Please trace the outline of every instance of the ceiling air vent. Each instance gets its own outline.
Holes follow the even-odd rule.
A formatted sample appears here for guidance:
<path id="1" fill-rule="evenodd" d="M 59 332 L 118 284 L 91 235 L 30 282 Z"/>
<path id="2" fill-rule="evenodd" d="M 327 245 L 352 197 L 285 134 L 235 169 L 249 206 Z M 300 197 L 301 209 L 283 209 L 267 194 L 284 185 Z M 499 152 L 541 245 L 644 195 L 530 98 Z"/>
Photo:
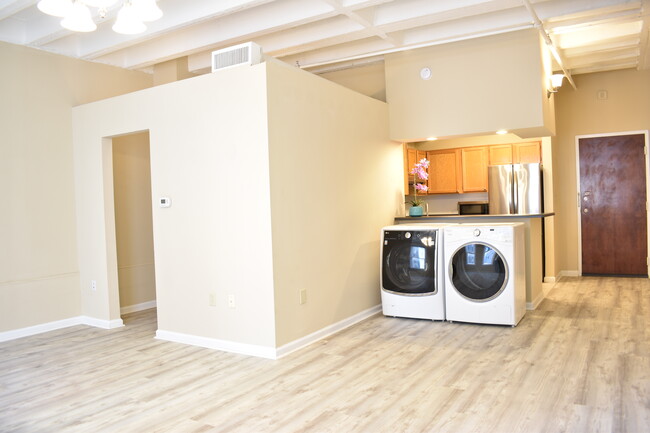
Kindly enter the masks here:
<path id="1" fill-rule="evenodd" d="M 245 43 L 212 52 L 212 72 L 244 64 L 249 65 L 259 64 L 262 60 L 262 50 L 260 46 L 252 42 Z"/>

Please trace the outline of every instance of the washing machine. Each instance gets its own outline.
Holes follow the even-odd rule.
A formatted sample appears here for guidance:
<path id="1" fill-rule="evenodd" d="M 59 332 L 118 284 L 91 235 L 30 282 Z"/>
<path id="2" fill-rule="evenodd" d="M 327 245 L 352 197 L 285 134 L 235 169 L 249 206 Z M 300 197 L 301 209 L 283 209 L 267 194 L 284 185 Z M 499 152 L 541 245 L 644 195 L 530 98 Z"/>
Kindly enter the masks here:
<path id="1" fill-rule="evenodd" d="M 444 261 L 446 268 L 445 281 L 446 319 L 452 321 L 516 326 L 526 312 L 525 250 L 524 223 L 511 224 L 493 224 L 487 225 L 461 224 L 444 228 Z"/>
<path id="2" fill-rule="evenodd" d="M 444 281 L 442 241 L 442 229 L 446 225 L 426 224 L 415 224 L 413 225 L 398 225 L 383 227 L 381 235 L 381 250 L 380 285 L 383 314 L 387 316 L 436 320 L 445 320 Z"/>

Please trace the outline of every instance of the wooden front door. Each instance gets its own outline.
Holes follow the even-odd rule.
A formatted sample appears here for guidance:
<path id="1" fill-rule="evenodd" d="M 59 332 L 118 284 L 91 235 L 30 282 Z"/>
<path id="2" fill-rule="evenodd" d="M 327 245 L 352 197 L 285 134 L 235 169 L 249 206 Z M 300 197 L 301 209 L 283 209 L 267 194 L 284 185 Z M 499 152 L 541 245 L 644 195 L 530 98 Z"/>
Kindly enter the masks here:
<path id="1" fill-rule="evenodd" d="M 595 274 L 647 276 L 646 175 L 644 149 L 646 137 L 642 134 L 610 136 L 579 139 L 580 192 L 581 209 L 582 269 L 583 275 Z"/>

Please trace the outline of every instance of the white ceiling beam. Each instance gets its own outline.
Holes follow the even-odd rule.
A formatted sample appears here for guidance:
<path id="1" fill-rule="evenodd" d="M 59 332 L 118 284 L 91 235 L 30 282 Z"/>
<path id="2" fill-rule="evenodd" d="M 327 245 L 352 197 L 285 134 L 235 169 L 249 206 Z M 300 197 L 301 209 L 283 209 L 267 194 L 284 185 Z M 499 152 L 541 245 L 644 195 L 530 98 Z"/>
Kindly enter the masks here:
<path id="1" fill-rule="evenodd" d="M 338 0 L 324 0 L 333 7 L 340 14 L 344 15 L 364 28 L 371 34 L 385 40 L 395 46 L 399 44 L 386 33 L 381 30 L 371 22 L 372 16 L 376 15 L 374 10 L 365 10 L 365 12 L 359 13 L 343 7 Z"/>
<path id="2" fill-rule="evenodd" d="M 640 51 L 638 68 L 641 70 L 645 70 L 650 69 L 650 0 L 643 0 L 642 9 L 642 28 L 640 34 Z"/>
<path id="3" fill-rule="evenodd" d="M 612 71 L 624 69 L 630 69 L 639 67 L 635 59 L 635 62 L 615 63 L 604 65 L 594 65 L 586 67 L 573 70 L 571 71 L 575 75 L 602 72 Z"/>
<path id="4" fill-rule="evenodd" d="M 467 17 L 467 18 L 449 21 L 444 21 L 434 25 L 419 27 L 406 30 L 403 37 L 404 45 L 409 45 L 420 44 L 428 42 L 444 43 L 451 41 L 473 37 L 479 37 L 499 33 L 514 31 L 532 27 L 529 14 L 522 8 L 516 9 L 508 9 L 496 12 Z"/>
<path id="5" fill-rule="evenodd" d="M 612 38 L 565 49 L 562 50 L 566 57 L 573 57 L 581 55 L 584 53 L 597 52 L 610 52 L 622 49 L 626 49 L 632 47 L 638 48 L 640 40 L 638 35 L 630 35 L 632 36 L 627 36 Z"/>
<path id="6" fill-rule="evenodd" d="M 568 81 L 575 90 L 577 87 L 569 71 L 565 66 L 565 62 L 557 47 L 551 39 L 536 11 L 532 6 L 528 0 L 523 0 L 523 2 L 530 14 L 533 20 L 535 26 L 544 40 L 555 61 Z"/>
<path id="7" fill-rule="evenodd" d="M 603 53 L 603 52 L 584 54 L 576 57 L 566 58 L 566 66 L 571 69 L 585 67 L 591 65 L 627 62 L 637 61 L 639 53 L 638 46 L 624 50 L 619 50 L 616 52 Z"/>
<path id="8" fill-rule="evenodd" d="M 640 9 L 638 8 L 628 8 L 611 13 L 596 14 L 573 19 L 560 20 L 549 23 L 545 21 L 545 28 L 552 34 L 556 34 L 575 31 L 594 26 L 606 24 L 634 21 L 639 19 Z"/>
<path id="9" fill-rule="evenodd" d="M 587 44 L 591 44 L 603 42 L 616 38 L 625 37 L 638 37 L 642 27 L 642 22 L 639 20 L 636 21 L 619 23 L 612 23 L 604 25 L 588 27 L 575 32 L 562 33 L 553 35 L 553 39 L 557 45 L 564 49 L 578 47 Z"/>
<path id="10" fill-rule="evenodd" d="M 526 20 L 529 16 L 522 7 L 518 9 L 507 9 L 494 13 L 471 17 L 466 20 L 460 20 L 449 22 L 445 21 L 441 23 L 404 31 L 390 33 L 391 37 L 401 40 L 398 49 L 412 48 L 417 46 L 430 45 L 492 34 L 501 32 L 512 31 L 531 27 Z M 358 42 L 356 52 L 352 53 L 354 45 L 349 43 L 342 46 L 341 50 L 326 45 L 327 49 L 292 54 L 286 57 L 286 52 L 276 53 L 284 60 L 294 64 L 296 60 L 305 68 L 328 63 L 335 63 L 343 56 L 359 58 L 378 55 L 378 52 L 366 50 L 378 48 L 375 43 L 368 43 L 365 39 Z M 381 26 L 382 30 L 388 27 L 396 29 L 409 29 L 411 23 L 404 21 Z M 390 50 L 382 43 L 379 49 L 383 52 Z M 432 16 L 425 19 L 437 21 L 438 17 Z M 349 35 L 359 39 L 364 35 Z M 496 25 L 498 31 L 493 30 Z"/>
<path id="11" fill-rule="evenodd" d="M 137 45 L 124 50 L 95 58 L 97 61 L 131 69 L 138 69 L 178 57 L 229 46 L 237 43 L 256 39 L 261 36 L 326 18 L 333 14 L 331 6 L 320 2 L 301 0 L 277 0 L 251 10 L 247 10 L 237 14 L 232 14 L 215 21 L 208 21 Z"/>
<path id="12" fill-rule="evenodd" d="M 370 52 L 379 55 L 387 51 L 398 50 L 389 43 L 375 37 L 365 39 L 339 45 L 296 55 L 280 57 L 281 60 L 294 65 L 298 61 L 302 68 L 309 68 L 318 66 L 370 57 Z"/>
<path id="13" fill-rule="evenodd" d="M 21 11 L 26 9 L 36 4 L 37 0 L 0 0 L 0 20 L 10 17 L 16 14 Z"/>
<path id="14" fill-rule="evenodd" d="M 441 0 L 437 1 L 423 0 L 404 0 L 402 1 L 388 3 L 378 7 L 375 14 L 375 25 L 380 26 L 402 21 L 407 21 L 417 19 L 423 16 L 439 15 L 454 12 L 461 12 L 466 8 L 470 8 L 476 6 L 489 6 L 493 5 L 502 9 L 504 4 L 510 5 L 504 7 L 512 7 L 510 4 L 515 1 L 506 2 L 502 1 L 476 0 Z"/>
<path id="15" fill-rule="evenodd" d="M 548 23 L 553 27 L 558 22 L 579 19 L 582 17 L 590 17 L 605 15 L 618 10 L 622 11 L 631 8 L 639 8 L 639 1 L 621 0 L 550 0 L 541 2 L 536 0 L 534 3 L 534 8 L 538 16 L 545 24 Z"/>
<path id="16" fill-rule="evenodd" d="M 550 27 L 578 25 L 583 23 L 588 22 L 605 17 L 610 17 L 622 16 L 631 13 L 638 12 L 641 6 L 641 1 L 615 1 L 607 4 L 591 5 L 592 7 L 584 8 L 576 12 L 558 14 L 546 18 L 546 24 Z"/>

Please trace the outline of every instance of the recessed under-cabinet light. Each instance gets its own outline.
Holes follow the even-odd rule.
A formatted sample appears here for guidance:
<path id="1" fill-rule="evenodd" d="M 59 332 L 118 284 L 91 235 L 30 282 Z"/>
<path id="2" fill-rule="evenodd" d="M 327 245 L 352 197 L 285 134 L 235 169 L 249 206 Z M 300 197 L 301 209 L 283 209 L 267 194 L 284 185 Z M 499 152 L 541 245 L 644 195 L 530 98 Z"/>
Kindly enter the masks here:
<path id="1" fill-rule="evenodd" d="M 496 134 L 500 135 L 504 135 L 508 133 L 508 131 L 504 129 L 503 129 L 496 131 Z"/>

